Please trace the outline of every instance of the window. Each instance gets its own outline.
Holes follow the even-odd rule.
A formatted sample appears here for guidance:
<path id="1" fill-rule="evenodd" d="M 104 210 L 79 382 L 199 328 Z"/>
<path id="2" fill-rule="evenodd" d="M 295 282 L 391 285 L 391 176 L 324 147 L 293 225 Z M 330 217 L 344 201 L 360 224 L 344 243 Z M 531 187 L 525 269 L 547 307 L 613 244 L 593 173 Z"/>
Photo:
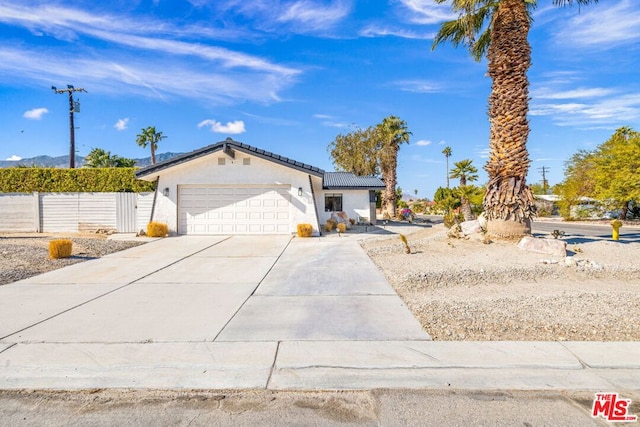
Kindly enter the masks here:
<path id="1" fill-rule="evenodd" d="M 342 194 L 334 193 L 325 193 L 325 212 L 337 212 L 342 211 Z"/>

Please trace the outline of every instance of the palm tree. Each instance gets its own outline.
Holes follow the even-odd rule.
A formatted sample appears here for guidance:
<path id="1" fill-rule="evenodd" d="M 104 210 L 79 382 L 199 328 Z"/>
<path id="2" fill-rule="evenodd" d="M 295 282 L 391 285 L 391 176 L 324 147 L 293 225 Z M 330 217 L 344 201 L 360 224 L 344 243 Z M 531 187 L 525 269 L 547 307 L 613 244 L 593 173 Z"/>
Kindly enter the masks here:
<path id="1" fill-rule="evenodd" d="M 405 121 L 392 115 L 383 119 L 383 121 L 377 127 L 378 132 L 381 139 L 380 160 L 380 165 L 382 173 L 382 178 L 385 184 L 385 189 L 382 193 L 382 207 L 384 216 L 392 218 L 396 216 L 396 208 L 397 196 L 395 191 L 397 183 L 397 160 L 398 152 L 402 143 L 408 143 L 411 133 L 407 129 L 407 125 Z"/>
<path id="2" fill-rule="evenodd" d="M 454 189 L 454 194 L 459 198 L 460 202 L 460 208 L 466 222 L 475 219 L 475 216 L 471 208 L 471 198 L 478 196 L 479 188 L 473 185 L 461 185 Z"/>
<path id="3" fill-rule="evenodd" d="M 450 171 L 449 178 L 455 178 L 460 180 L 460 186 L 464 186 L 467 185 L 467 181 L 472 182 L 476 181 L 478 178 L 477 172 L 478 172 L 476 167 L 472 165 L 472 160 L 467 159 L 454 163 L 454 168 Z"/>
<path id="4" fill-rule="evenodd" d="M 450 178 L 459 178 L 459 195 L 461 204 L 461 209 L 464 215 L 465 220 L 468 221 L 474 219 L 469 199 L 467 196 L 467 191 L 460 191 L 468 187 L 474 187 L 467 185 L 467 182 L 473 182 L 478 179 L 477 168 L 472 165 L 472 160 L 467 159 L 454 163 L 454 167 L 451 171 L 449 175 Z"/>
<path id="5" fill-rule="evenodd" d="M 146 148 L 149 144 L 151 151 L 151 163 L 154 164 L 156 163 L 155 158 L 155 152 L 157 149 L 157 143 L 163 139 L 167 138 L 167 136 L 162 135 L 162 132 L 156 132 L 155 126 L 149 126 L 149 127 L 142 129 L 141 133 L 137 135 L 136 143 L 141 147 Z"/>
<path id="6" fill-rule="evenodd" d="M 449 188 L 449 166 L 448 161 L 452 154 L 452 150 L 451 147 L 448 146 L 443 149 L 442 154 L 444 154 L 446 158 L 446 170 L 447 184 L 447 188 Z"/>
<path id="7" fill-rule="evenodd" d="M 87 155 L 85 158 L 85 167 L 94 168 L 124 167 L 135 167 L 136 160 L 120 157 L 117 155 L 111 155 L 110 151 L 106 151 L 100 148 L 93 148 Z"/>
<path id="8" fill-rule="evenodd" d="M 529 159 L 526 147 L 529 131 L 529 124 L 527 118 L 529 97 L 527 71 L 531 63 L 531 49 L 527 38 L 532 20 L 532 12 L 538 0 L 451 0 L 451 7 L 458 19 L 443 23 L 434 40 L 433 47 L 448 39 L 455 47 L 461 43 L 468 47 L 473 58 L 478 61 L 486 54 L 488 61 L 488 73 L 492 80 L 492 88 L 489 101 L 490 141 L 490 156 L 485 168 L 489 176 L 483 204 L 488 221 L 488 233 L 500 237 L 517 237 L 530 233 L 530 221 L 536 215 L 532 192 L 525 181 L 529 166 Z M 595 3 L 599 0 L 552 0 L 555 6 Z M 438 3 L 444 3 L 449 0 L 434 0 Z"/>

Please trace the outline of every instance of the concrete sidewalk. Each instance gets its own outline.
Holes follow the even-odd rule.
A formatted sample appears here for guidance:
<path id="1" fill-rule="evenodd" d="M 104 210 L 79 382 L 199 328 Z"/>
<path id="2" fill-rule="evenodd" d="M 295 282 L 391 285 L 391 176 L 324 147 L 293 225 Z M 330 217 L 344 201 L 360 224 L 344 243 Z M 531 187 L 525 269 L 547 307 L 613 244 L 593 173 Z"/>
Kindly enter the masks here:
<path id="1" fill-rule="evenodd" d="M 93 389 L 97 388 L 331 390 L 340 389 L 410 388 L 490 390 L 553 390 L 640 391 L 640 342 L 609 343 L 561 342 L 432 342 L 359 245 L 350 239 L 292 239 L 288 236 L 172 237 L 0 287 L 0 389 Z"/>

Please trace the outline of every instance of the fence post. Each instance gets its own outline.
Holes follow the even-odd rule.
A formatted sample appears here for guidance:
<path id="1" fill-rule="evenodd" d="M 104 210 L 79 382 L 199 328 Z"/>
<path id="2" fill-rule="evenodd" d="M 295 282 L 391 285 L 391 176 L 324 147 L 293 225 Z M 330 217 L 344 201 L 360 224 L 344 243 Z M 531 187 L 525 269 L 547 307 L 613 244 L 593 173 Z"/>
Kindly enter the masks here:
<path id="1" fill-rule="evenodd" d="M 41 219 L 40 214 L 41 210 L 39 192 L 35 191 L 37 192 L 33 192 L 34 202 L 34 226 L 35 232 L 40 233 L 41 231 Z"/>

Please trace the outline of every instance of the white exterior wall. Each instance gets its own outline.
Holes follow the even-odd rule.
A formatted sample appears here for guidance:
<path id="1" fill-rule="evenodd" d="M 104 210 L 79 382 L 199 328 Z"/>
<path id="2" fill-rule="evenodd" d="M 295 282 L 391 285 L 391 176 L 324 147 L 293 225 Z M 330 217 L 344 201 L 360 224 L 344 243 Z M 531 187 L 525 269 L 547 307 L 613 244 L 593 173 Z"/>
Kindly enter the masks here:
<path id="1" fill-rule="evenodd" d="M 7 193 L 0 195 L 0 230 L 14 232 L 31 232 L 38 231 L 39 227 L 39 202 L 37 194 L 25 193 Z"/>
<path id="2" fill-rule="evenodd" d="M 349 218 L 358 221 L 359 217 L 369 218 L 369 221 L 376 222 L 371 219 L 369 196 L 369 190 L 324 190 L 320 189 L 318 192 L 316 189 L 318 212 L 319 210 L 320 223 L 324 224 L 327 220 L 331 218 L 331 212 L 325 212 L 325 194 L 342 194 L 343 211 L 346 212 Z"/>
<path id="3" fill-rule="evenodd" d="M 291 204 L 290 231 L 295 234 L 298 223 L 308 223 L 313 225 L 315 230 L 318 229 L 309 180 L 310 174 L 235 150 L 235 160 L 231 158 L 222 152 L 213 153 L 191 161 L 168 168 L 159 173 L 158 193 L 153 217 L 153 221 L 163 222 L 167 224 L 171 233 L 175 235 L 178 231 L 178 185 L 228 185 L 237 186 L 257 184 L 262 185 L 290 185 L 290 200 Z M 218 158 L 225 158 L 225 165 L 218 165 Z M 250 158 L 250 165 L 243 165 L 243 158 Z M 163 196 L 164 188 L 169 188 L 169 196 Z M 303 196 L 298 196 L 298 187 L 303 189 Z M 147 176 L 146 180 L 154 180 L 157 176 Z"/>

